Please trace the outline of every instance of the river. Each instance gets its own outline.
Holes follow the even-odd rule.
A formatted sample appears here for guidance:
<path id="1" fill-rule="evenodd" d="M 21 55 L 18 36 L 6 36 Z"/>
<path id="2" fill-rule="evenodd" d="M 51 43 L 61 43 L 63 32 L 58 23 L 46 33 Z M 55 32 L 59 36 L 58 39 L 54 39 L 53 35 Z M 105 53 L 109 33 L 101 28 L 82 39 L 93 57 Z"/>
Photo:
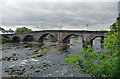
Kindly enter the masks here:
<path id="1" fill-rule="evenodd" d="M 73 54 L 80 54 L 82 49 L 82 42 L 81 38 L 77 38 L 79 39 L 71 39 L 70 42 L 70 49 L 69 47 L 68 51 L 64 51 L 60 50 L 56 47 L 57 43 L 49 42 L 45 42 L 43 47 L 44 47 L 45 48 L 41 49 L 38 51 L 42 52 L 42 55 L 38 53 L 35 53 L 40 47 L 37 45 L 28 46 L 27 44 L 12 44 L 0 45 L 1 46 L 0 59 L 0 63 L 1 67 L 0 71 L 3 71 L 1 72 L 0 73 L 2 77 L 5 77 L 17 76 L 22 77 L 91 77 L 87 74 L 76 72 L 79 70 L 76 68 L 72 69 L 72 65 L 63 64 L 64 60 L 67 56 L 67 55 L 72 53 Z M 96 38 L 93 42 L 93 48 L 98 52 L 105 50 L 100 46 L 100 38 Z M 43 52 L 44 52 L 46 53 L 43 54 Z"/>

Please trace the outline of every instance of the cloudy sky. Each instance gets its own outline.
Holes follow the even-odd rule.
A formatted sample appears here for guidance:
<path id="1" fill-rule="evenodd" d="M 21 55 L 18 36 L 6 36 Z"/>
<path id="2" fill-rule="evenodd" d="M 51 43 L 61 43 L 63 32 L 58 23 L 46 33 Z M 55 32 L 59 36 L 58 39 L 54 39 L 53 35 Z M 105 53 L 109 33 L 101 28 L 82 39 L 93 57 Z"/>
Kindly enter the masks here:
<path id="1" fill-rule="evenodd" d="M 85 1 L 80 0 L 80 1 L 75 0 L 59 1 L 59 2 L 55 0 L 44 0 L 44 3 L 43 0 L 26 0 L 26 2 L 23 0 L 2 0 L 0 3 L 1 4 L 0 7 L 0 26 L 6 29 L 12 28 L 14 30 L 19 27 L 23 27 L 24 26 L 30 28 L 34 30 L 53 30 L 60 29 L 61 26 L 64 31 L 64 29 L 71 30 L 86 30 L 87 28 L 87 23 L 88 25 L 88 30 L 108 30 L 110 25 L 115 22 L 116 17 L 117 19 L 118 13 L 118 1 L 120 0 L 101 0 L 101 2 L 98 2 L 98 0 L 92 0 L 88 2 L 88 0 L 83 0 Z"/>

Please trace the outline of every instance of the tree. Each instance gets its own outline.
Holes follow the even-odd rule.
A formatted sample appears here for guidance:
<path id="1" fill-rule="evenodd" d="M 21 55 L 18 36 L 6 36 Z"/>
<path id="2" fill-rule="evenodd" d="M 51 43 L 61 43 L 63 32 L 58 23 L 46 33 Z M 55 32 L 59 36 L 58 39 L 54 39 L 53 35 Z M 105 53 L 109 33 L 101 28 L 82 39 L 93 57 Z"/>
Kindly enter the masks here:
<path id="1" fill-rule="evenodd" d="M 116 77 L 118 78 L 120 74 L 119 75 L 120 71 L 120 57 L 119 53 L 120 54 L 119 50 L 120 46 L 120 40 L 117 39 L 119 39 L 119 35 L 118 37 L 119 33 L 118 28 L 120 27 L 119 22 L 120 24 L 120 17 L 118 17 L 116 21 L 117 22 L 113 24 L 110 28 L 111 29 L 110 32 L 106 33 L 105 34 L 106 39 L 105 37 L 104 42 L 103 44 L 105 45 L 105 49 L 108 51 L 99 52 L 95 52 L 94 48 L 93 50 L 91 46 L 89 46 L 87 50 L 82 49 L 84 50 L 82 50 L 82 54 L 78 55 L 75 55 L 71 54 L 67 56 L 70 58 L 66 58 L 64 62 L 64 63 L 73 64 L 73 67 L 76 67 L 80 69 L 79 73 L 80 72 L 86 73 L 88 74 L 92 77 L 99 77 L 99 78 L 103 77 L 107 77 L 111 78 L 109 77 L 115 78 L 113 77 L 117 78 Z"/>
<path id="2" fill-rule="evenodd" d="M 25 33 L 33 31 L 32 30 L 25 27 L 21 27 L 23 28 L 18 28 L 16 29 L 16 33 Z"/>
<path id="3" fill-rule="evenodd" d="M 0 30 L 6 30 L 4 28 L 0 27 Z"/>
<path id="4" fill-rule="evenodd" d="M 0 37 L 0 43 L 4 43 L 9 42 L 9 38 L 1 36 Z"/>

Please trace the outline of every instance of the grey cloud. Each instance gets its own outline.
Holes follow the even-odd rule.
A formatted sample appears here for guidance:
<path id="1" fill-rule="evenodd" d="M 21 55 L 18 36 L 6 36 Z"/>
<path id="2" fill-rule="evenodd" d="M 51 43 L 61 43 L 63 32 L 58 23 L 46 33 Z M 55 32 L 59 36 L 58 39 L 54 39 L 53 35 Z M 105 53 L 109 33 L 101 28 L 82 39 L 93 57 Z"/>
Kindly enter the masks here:
<path id="1" fill-rule="evenodd" d="M 109 3 L 111 2 L 106 3 L 108 2 L 95 3 L 97 2 L 86 3 L 82 2 L 72 3 L 67 2 L 69 3 L 20 3 L 16 5 L 18 6 L 5 6 L 3 7 L 2 24 L 5 25 L 23 25 L 27 26 L 31 25 L 32 26 L 45 26 L 40 28 L 59 28 L 59 25 L 60 23 L 67 26 L 63 26 L 65 27 L 76 28 L 81 28 L 81 29 L 87 25 L 85 24 L 87 24 L 91 25 L 93 29 L 98 28 L 95 26 L 100 25 L 106 26 L 108 28 L 110 24 L 114 22 L 116 17 L 117 17 L 117 3 L 113 2 Z M 103 27 L 102 28 L 103 30 Z"/>

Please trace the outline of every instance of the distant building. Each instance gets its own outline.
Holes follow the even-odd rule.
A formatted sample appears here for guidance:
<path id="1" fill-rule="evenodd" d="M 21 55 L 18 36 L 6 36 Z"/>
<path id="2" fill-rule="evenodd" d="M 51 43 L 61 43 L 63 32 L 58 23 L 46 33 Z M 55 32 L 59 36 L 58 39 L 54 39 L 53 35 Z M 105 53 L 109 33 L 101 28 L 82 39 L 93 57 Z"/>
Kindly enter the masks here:
<path id="1" fill-rule="evenodd" d="M 12 29 L 11 31 L 11 27 L 9 30 L 0 30 L 0 34 L 14 34 L 15 33 Z"/>

